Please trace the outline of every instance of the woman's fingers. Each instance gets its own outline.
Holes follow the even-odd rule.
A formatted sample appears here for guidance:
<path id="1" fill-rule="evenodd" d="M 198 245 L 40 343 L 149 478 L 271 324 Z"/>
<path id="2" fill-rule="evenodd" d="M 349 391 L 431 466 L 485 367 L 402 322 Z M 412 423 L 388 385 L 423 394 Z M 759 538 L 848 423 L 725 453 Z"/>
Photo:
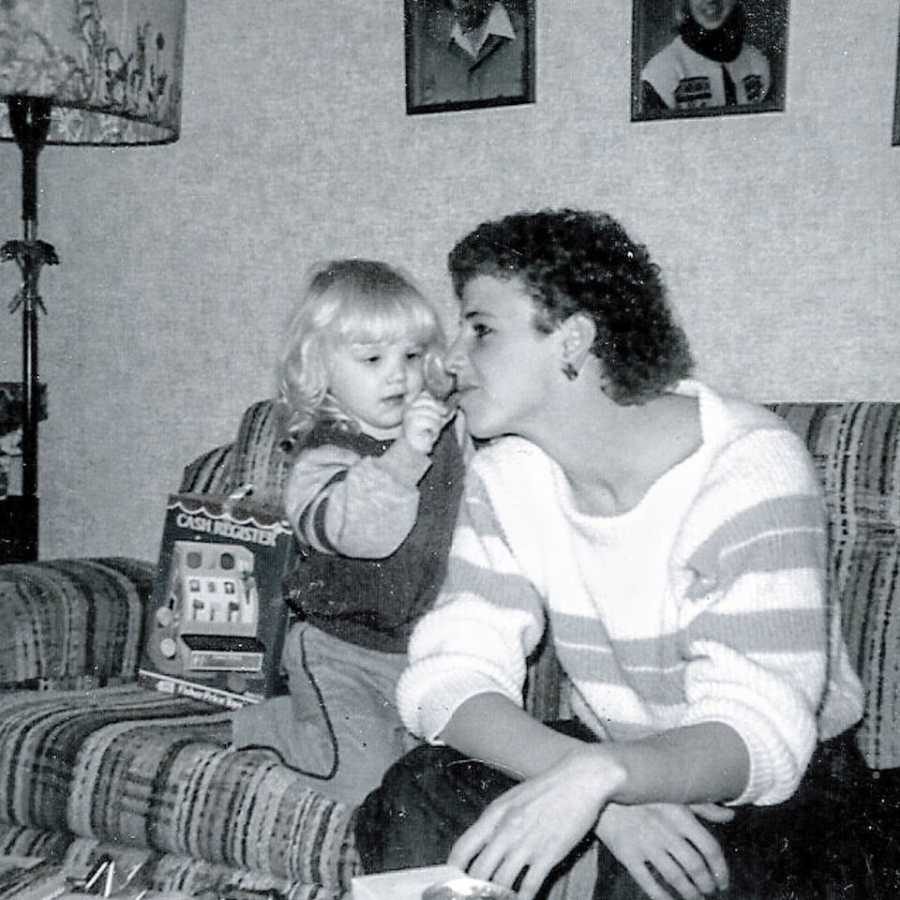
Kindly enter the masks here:
<path id="1" fill-rule="evenodd" d="M 489 881 L 501 886 L 511 888 L 516 885 L 518 900 L 532 900 L 543 884 L 550 871 L 560 858 L 554 846 L 526 838 L 516 839 L 517 829 L 505 830 L 501 828 L 468 868 L 468 873 L 474 877 Z"/>
<path id="2" fill-rule="evenodd" d="M 538 867 L 533 865 L 528 867 L 522 880 L 516 892 L 519 900 L 531 900 L 535 897 L 547 878 L 553 865 Z"/>
<path id="3" fill-rule="evenodd" d="M 670 852 L 682 865 L 703 893 L 711 893 L 716 889 L 724 891 L 728 888 L 728 867 L 719 842 L 700 822 L 696 817 L 697 810 L 693 808 L 688 809 L 674 805 L 660 805 L 660 814 L 669 820 L 682 836 L 684 840 L 674 842 L 670 847 Z M 703 810 L 709 820 L 719 821 L 708 807 L 713 807 L 713 804 L 706 804 Z M 726 809 L 727 816 L 721 821 L 730 821 L 734 812 Z"/>
<path id="4" fill-rule="evenodd" d="M 626 866 L 629 873 L 642 890 L 650 900 L 674 900 L 670 894 L 666 891 L 654 876 L 647 864 L 642 861 L 633 865 Z"/>
<path id="5" fill-rule="evenodd" d="M 675 804 L 651 804 L 626 807 L 613 804 L 606 809 L 597 828 L 597 835 L 653 900 L 666 900 L 671 894 L 653 878 L 653 871 L 658 872 L 670 890 L 675 892 L 680 900 L 696 900 L 698 896 L 713 894 L 717 890 L 727 890 L 729 878 L 727 864 L 718 841 L 701 823 L 690 808 Z"/>
<path id="6" fill-rule="evenodd" d="M 543 774 L 519 784 L 492 802 L 477 821 L 457 840 L 447 861 L 466 870 L 473 876 L 511 887 L 525 873 L 517 891 L 522 900 L 532 900 L 549 872 L 594 826 L 609 793 L 609 784 L 622 776 L 606 765 L 593 747 L 572 753 Z"/>
<path id="7" fill-rule="evenodd" d="M 708 821 L 718 823 L 727 823 L 734 819 L 736 814 L 734 809 L 714 803 L 704 803 L 702 804 L 692 804 L 689 808 L 695 815 Z"/>
<path id="8" fill-rule="evenodd" d="M 646 854 L 626 850 L 618 857 L 632 877 L 652 900 L 674 900 L 667 886 L 679 900 L 700 900 L 705 895 L 715 893 L 716 885 L 701 856 L 685 842 L 681 848 L 670 847 Z"/>
<path id="9" fill-rule="evenodd" d="M 488 806 L 476 822 L 465 831 L 457 840 L 453 846 L 447 863 L 468 871 L 473 861 L 482 851 L 491 839 L 499 822 L 500 810 L 493 805 Z"/>
<path id="10" fill-rule="evenodd" d="M 701 900 L 704 893 L 712 893 L 712 887 L 707 891 L 701 891 L 695 881 L 690 877 L 681 864 L 669 856 L 663 855 L 654 861 L 653 865 L 657 872 L 682 900 Z M 659 885 L 661 891 L 663 886 Z"/>
<path id="11" fill-rule="evenodd" d="M 661 873 L 684 898 L 697 898 L 701 896 L 714 893 L 718 888 L 712 872 L 703 856 L 688 841 L 684 841 L 670 849 L 671 858 L 675 864 L 667 871 Z"/>
<path id="12" fill-rule="evenodd" d="M 720 845 L 716 839 L 704 828 L 699 828 L 688 836 L 693 847 L 700 856 L 705 870 L 709 872 L 715 888 L 720 891 L 727 891 L 729 884 L 729 869 Z M 712 893 L 711 889 L 704 893 Z"/>
<path id="13" fill-rule="evenodd" d="M 536 863 L 531 857 L 529 850 L 523 847 L 508 847 L 506 852 L 502 854 L 499 861 L 493 857 L 484 858 L 480 857 L 476 860 L 469 873 L 476 877 L 491 881 L 502 886 L 512 888 L 525 868 L 536 868 Z M 520 900 L 529 900 L 523 890 L 519 894 Z M 541 882 L 536 885 L 539 889 Z"/>

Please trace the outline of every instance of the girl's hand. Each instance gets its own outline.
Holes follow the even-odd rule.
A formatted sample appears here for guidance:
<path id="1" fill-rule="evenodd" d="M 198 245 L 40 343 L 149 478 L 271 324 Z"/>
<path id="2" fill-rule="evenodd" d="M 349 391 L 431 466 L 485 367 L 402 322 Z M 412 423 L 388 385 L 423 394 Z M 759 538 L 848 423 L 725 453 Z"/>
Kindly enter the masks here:
<path id="1" fill-rule="evenodd" d="M 690 807 L 681 805 L 660 803 L 626 806 L 612 803 L 608 805 L 601 815 L 595 831 L 598 836 L 651 900 L 673 900 L 651 871 L 650 866 L 685 900 L 698 900 L 701 896 L 728 889 L 728 868 L 719 843 L 699 822 L 698 816 L 714 822 L 728 822 L 734 815 L 732 810 L 713 804 L 701 804 Z"/>
<path id="2" fill-rule="evenodd" d="M 521 900 L 532 900 L 552 868 L 564 858 L 594 827 L 610 796 L 625 779 L 624 771 L 594 746 L 573 751 L 545 772 L 512 788 L 488 806 L 477 821 L 455 842 L 448 862 L 468 871 L 471 876 L 511 888 L 525 869 L 518 893 Z"/>
<path id="3" fill-rule="evenodd" d="M 412 448 L 426 455 L 430 454 L 436 441 L 442 430 L 452 416 L 452 411 L 444 404 L 437 400 L 424 390 L 409 405 L 405 410 L 402 424 L 403 436 Z"/>

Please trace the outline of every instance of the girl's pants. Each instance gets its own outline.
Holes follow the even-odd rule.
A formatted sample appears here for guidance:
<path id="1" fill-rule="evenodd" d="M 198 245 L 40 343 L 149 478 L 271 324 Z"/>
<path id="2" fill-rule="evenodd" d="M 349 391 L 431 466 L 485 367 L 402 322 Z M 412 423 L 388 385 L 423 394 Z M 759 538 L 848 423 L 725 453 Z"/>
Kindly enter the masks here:
<path id="1" fill-rule="evenodd" d="M 419 743 L 404 728 L 395 707 L 395 686 L 406 664 L 407 655 L 379 652 L 341 640 L 301 621 L 291 628 L 285 642 L 281 663 L 288 675 L 289 694 L 235 711 L 231 738 L 237 748 L 264 747 L 275 751 L 287 765 L 300 773 L 309 785 L 329 797 L 357 806 L 380 782 L 387 768 Z"/>
<path id="2" fill-rule="evenodd" d="M 848 733 L 820 746 L 797 793 L 786 802 L 774 807 L 740 807 L 733 822 L 722 824 L 700 822 L 721 844 L 730 869 L 729 899 L 758 900 L 814 898 L 818 900 L 860 900 L 879 895 L 872 890 L 870 860 L 858 845 L 864 826 L 855 810 L 855 794 L 864 776 L 864 766 Z M 475 821 L 488 804 L 517 782 L 483 763 L 465 758 L 450 748 L 421 746 L 390 768 L 380 788 L 365 800 L 356 823 L 356 840 L 366 873 L 445 863 L 455 840 Z M 563 873 L 590 849 L 597 851 L 596 900 L 634 900 L 645 896 L 626 870 L 599 841 L 589 836 L 556 870 Z M 581 723 L 568 721 L 550 726 L 585 740 L 597 740 Z M 552 876 L 540 897 L 546 897 L 552 886 Z M 678 894 L 659 879 L 673 898 Z M 589 888 L 582 900 L 591 900 Z"/>

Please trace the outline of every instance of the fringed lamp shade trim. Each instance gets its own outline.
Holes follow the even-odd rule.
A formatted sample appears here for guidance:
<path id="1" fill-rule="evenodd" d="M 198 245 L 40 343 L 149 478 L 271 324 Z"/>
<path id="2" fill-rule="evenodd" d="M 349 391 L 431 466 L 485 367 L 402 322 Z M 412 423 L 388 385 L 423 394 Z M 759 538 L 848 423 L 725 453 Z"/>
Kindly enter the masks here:
<path id="1" fill-rule="evenodd" d="M 0 96 L 46 97 L 53 102 L 47 144 L 123 145 L 168 143 L 178 139 L 180 127 L 185 0 L 1 0 L 0 5 Z M 13 139 L 6 103 L 0 106 L 0 139 Z"/>

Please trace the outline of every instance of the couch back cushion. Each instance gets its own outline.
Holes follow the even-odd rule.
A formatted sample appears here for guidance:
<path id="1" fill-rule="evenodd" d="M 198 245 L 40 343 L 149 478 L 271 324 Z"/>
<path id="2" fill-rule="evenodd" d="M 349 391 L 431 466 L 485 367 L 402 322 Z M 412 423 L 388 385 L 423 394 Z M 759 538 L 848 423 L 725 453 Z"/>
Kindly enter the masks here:
<path id="1" fill-rule="evenodd" d="M 234 445 L 228 444 L 213 448 L 190 462 L 184 469 L 178 493 L 231 494 L 231 464 Z"/>
<path id="2" fill-rule="evenodd" d="M 828 514 L 830 597 L 841 603 L 844 631 L 850 657 L 862 680 L 865 693 L 864 719 L 858 733 L 858 746 L 870 767 L 880 769 L 900 767 L 900 403 L 840 403 L 778 404 L 773 407 L 808 444 L 824 488 Z"/>
<path id="3" fill-rule="evenodd" d="M 274 403 L 270 400 L 263 400 L 250 405 L 243 415 L 235 442 L 230 465 L 229 476 L 233 490 L 252 484 L 254 501 L 276 508 L 282 508 L 282 488 L 290 468 L 290 459 L 280 448 L 279 443 L 283 435 Z"/>
<path id="4" fill-rule="evenodd" d="M 786 403 L 772 406 L 804 439 L 814 459 L 824 490 L 828 513 L 830 597 L 840 602 L 849 654 L 865 688 L 865 713 L 858 735 L 859 747 L 871 768 L 886 769 L 900 766 L 900 403 Z M 252 404 L 243 415 L 235 442 L 205 454 L 185 469 L 186 488 L 227 493 L 242 485 L 253 484 L 255 499 L 275 507 L 281 505 L 281 489 L 290 464 L 278 446 L 280 430 L 272 401 L 265 400 Z M 537 716 L 554 717 L 559 711 L 561 676 L 551 653 L 543 653 L 531 668 L 528 706 Z"/>
<path id="5" fill-rule="evenodd" d="M 252 404 L 243 413 L 234 442 L 211 449 L 189 463 L 183 471 L 179 492 L 190 492 L 210 494 L 228 494 L 252 484 L 254 501 L 276 508 L 282 507 L 281 490 L 289 468 L 289 461 L 279 448 L 280 433 L 274 405 L 271 400 L 261 400 Z"/>

